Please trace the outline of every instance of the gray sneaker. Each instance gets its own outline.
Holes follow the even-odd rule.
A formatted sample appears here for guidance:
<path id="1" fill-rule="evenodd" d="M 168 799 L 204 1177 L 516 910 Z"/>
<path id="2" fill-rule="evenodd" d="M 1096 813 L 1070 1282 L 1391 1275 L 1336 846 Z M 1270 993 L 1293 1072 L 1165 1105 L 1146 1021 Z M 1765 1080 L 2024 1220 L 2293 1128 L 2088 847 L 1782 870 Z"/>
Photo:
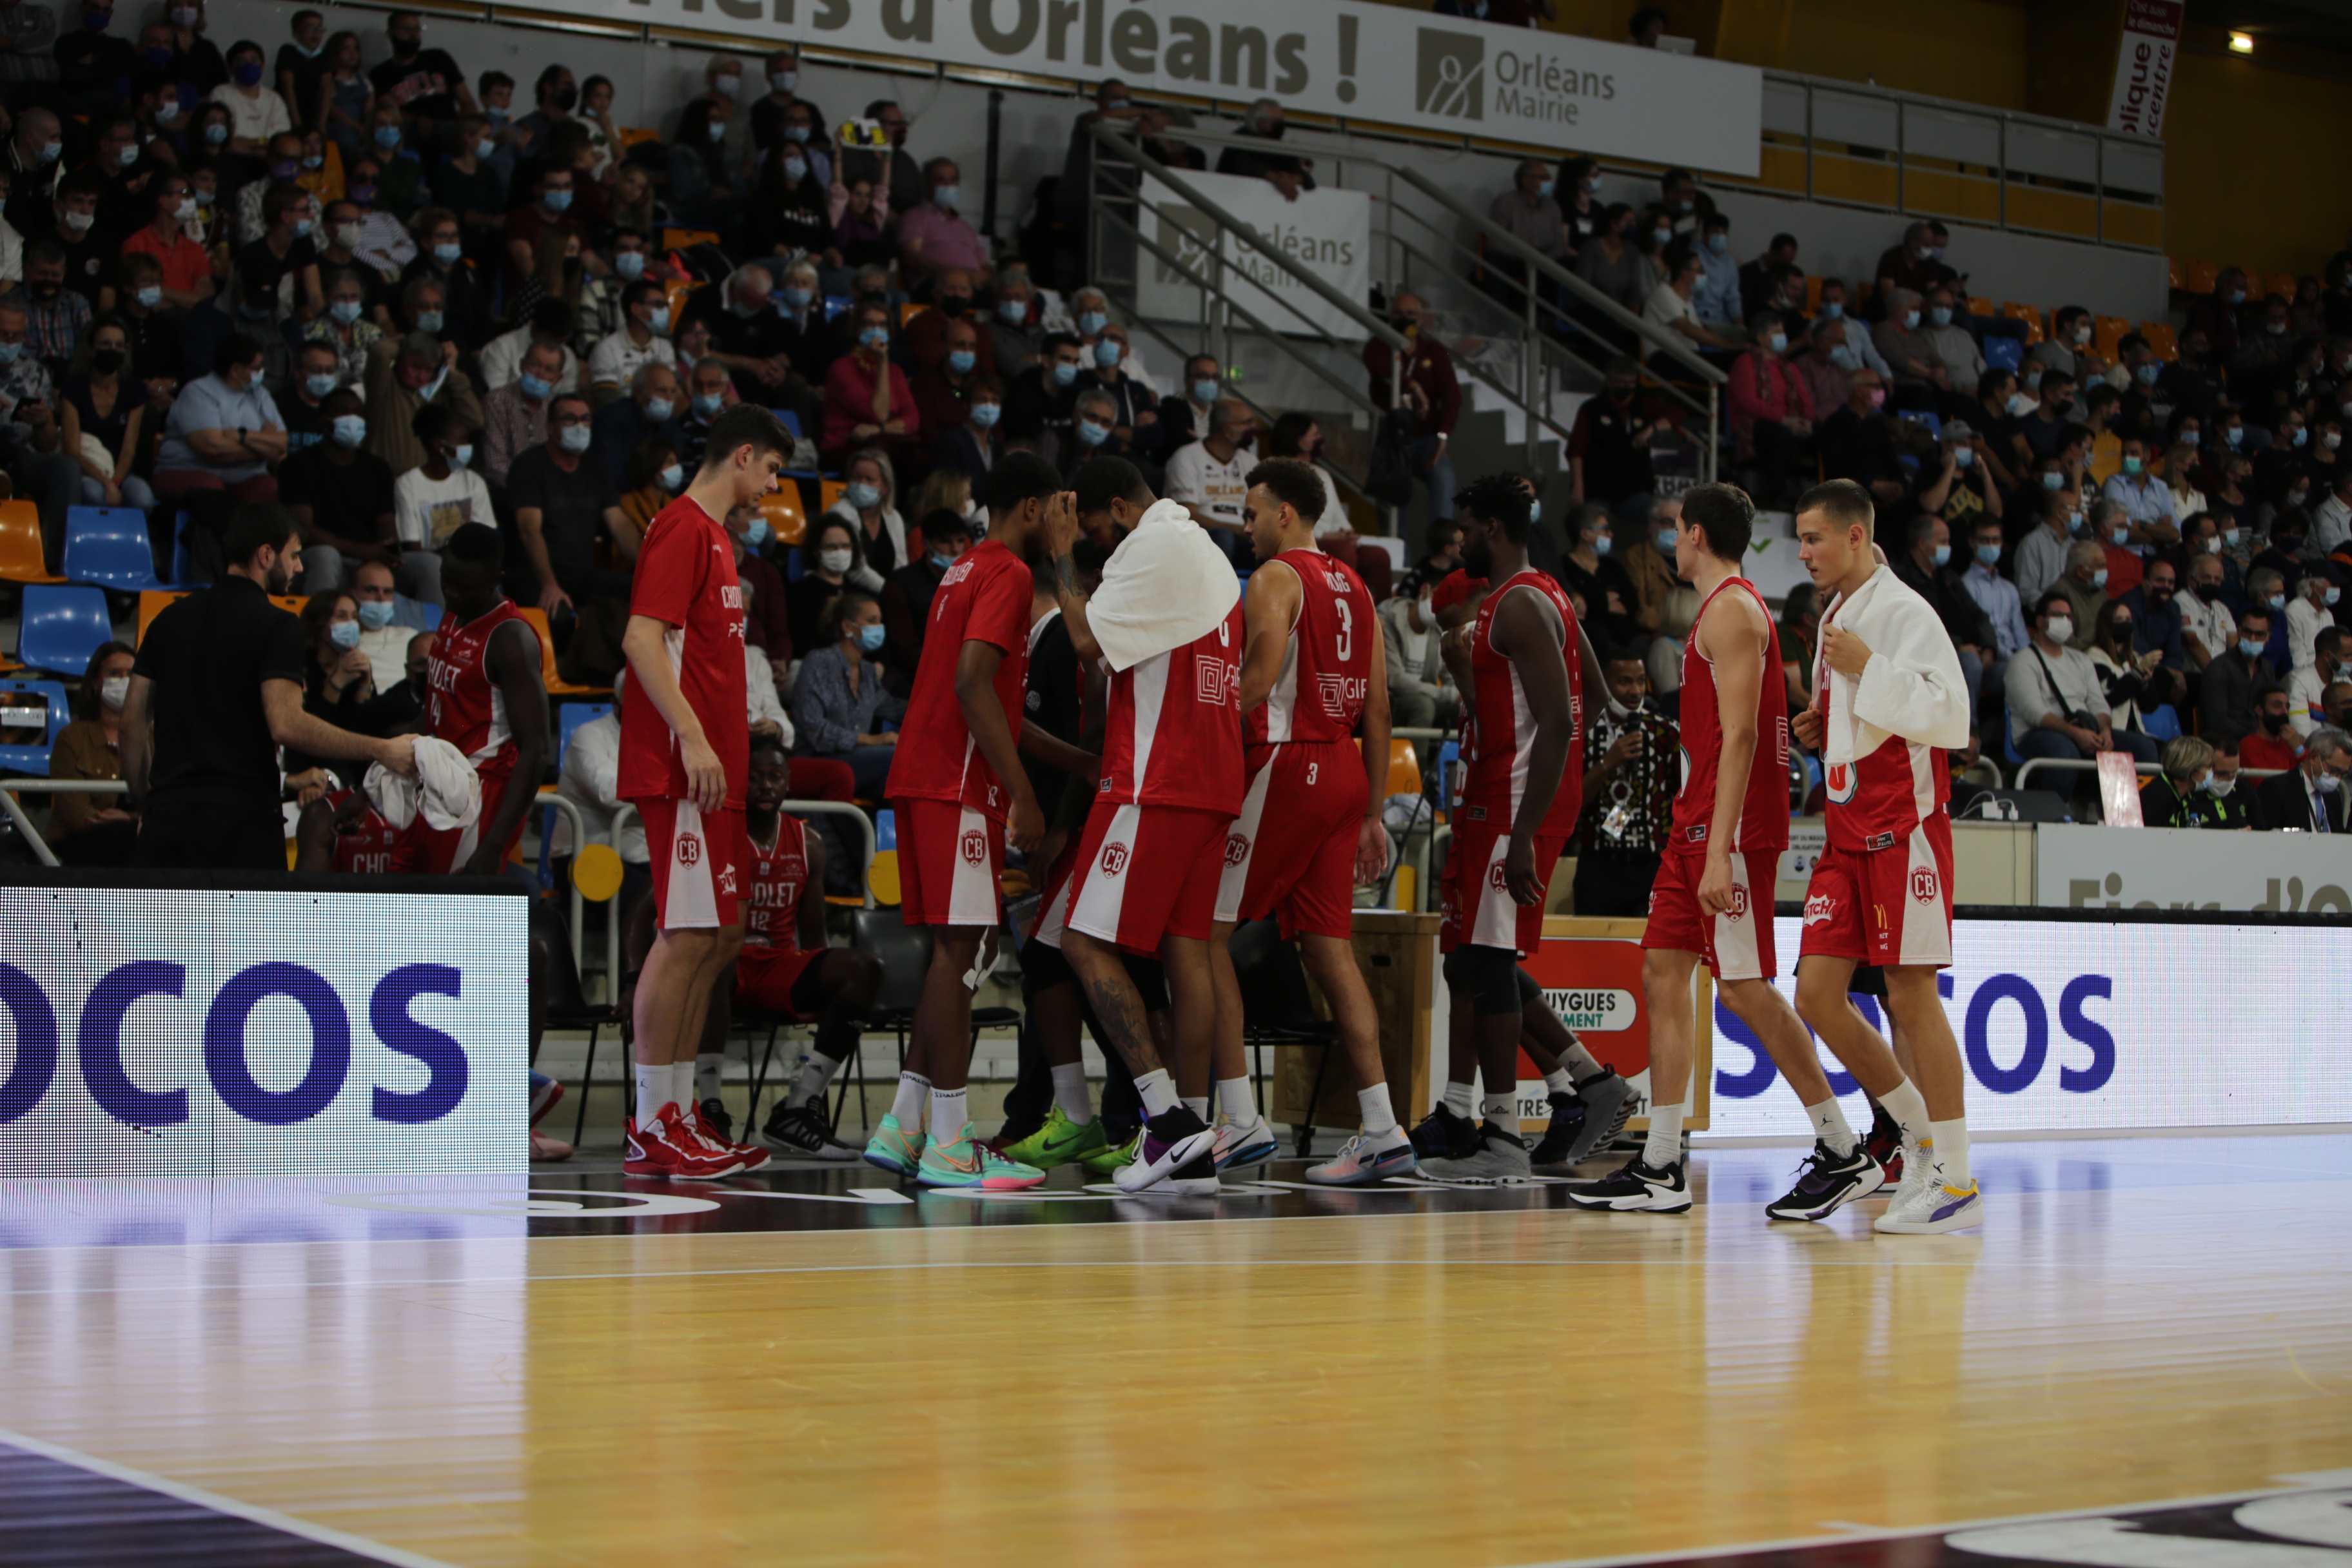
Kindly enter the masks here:
<path id="1" fill-rule="evenodd" d="M 1533 1175 L 1528 1148 L 1517 1135 L 1501 1131 L 1489 1123 L 1480 1124 L 1481 1147 L 1475 1152 L 1458 1159 L 1430 1159 L 1421 1162 L 1419 1173 L 1433 1181 L 1491 1184 L 1529 1181 Z"/>
<path id="2" fill-rule="evenodd" d="M 1628 1082 L 1612 1069 L 1603 1069 L 1601 1074 L 1578 1086 L 1577 1094 L 1585 1105 L 1584 1123 L 1559 1163 L 1567 1166 L 1580 1163 L 1607 1146 L 1619 1136 L 1639 1104 L 1640 1097 Z"/>

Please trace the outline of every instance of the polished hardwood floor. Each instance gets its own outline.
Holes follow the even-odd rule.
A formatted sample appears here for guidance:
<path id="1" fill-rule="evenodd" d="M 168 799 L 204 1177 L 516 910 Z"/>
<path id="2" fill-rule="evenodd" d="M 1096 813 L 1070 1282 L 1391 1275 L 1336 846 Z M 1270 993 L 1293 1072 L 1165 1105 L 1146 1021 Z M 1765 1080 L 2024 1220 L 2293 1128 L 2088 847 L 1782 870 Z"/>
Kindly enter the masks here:
<path id="1" fill-rule="evenodd" d="M 9 1184 L 0 1191 L 0 1563 L 279 1562 L 247 1546 L 200 1552 L 198 1530 L 129 1553 L 73 1528 L 11 1533 L 36 1509 L 34 1474 L 108 1478 L 286 1531 L 291 1562 L 367 1560 L 467 1565 L 822 1563 L 876 1568 L 1392 1563 L 1486 1568 L 1796 1544 L 1737 1561 L 1906 1565 L 1991 1560 L 2352 1568 L 2341 1489 L 2352 1476 L 2352 1134 L 1985 1143 L 1977 1154 L 1991 1212 L 1981 1232 L 1919 1239 L 1873 1236 L 1867 1203 L 1820 1227 L 1767 1224 L 1796 1150 L 1702 1150 L 1699 1206 L 1687 1217 L 1595 1215 L 1565 1209 L 1556 1188 L 1300 1192 L 1291 1163 L 1216 1201 L 1118 1200 L 1065 1184 L 1049 1198 L 906 1197 L 873 1170 L 792 1171 L 698 1195 L 561 1168 L 521 1181 Z M 2136 1525 L 1986 1528 L 1947 1542 L 1945 1527 L 2219 1500 L 2155 1556 Z M 2240 1521 L 2317 1516 L 2292 1545 Z M 2234 1499 L 2318 1487 L 2249 1509 Z"/>

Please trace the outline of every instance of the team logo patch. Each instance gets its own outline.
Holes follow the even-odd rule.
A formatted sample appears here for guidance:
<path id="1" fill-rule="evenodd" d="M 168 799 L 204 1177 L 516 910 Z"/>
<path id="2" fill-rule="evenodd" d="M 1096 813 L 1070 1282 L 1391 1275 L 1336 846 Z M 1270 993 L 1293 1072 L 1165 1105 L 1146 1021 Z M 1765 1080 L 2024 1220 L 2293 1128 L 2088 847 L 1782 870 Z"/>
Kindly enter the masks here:
<path id="1" fill-rule="evenodd" d="M 961 854 L 966 864 L 976 866 L 985 863 L 988 854 L 988 842 L 986 833 L 978 829 L 965 831 L 961 839 Z"/>
<path id="2" fill-rule="evenodd" d="M 1855 792 L 1857 781 L 1855 767 L 1850 763 L 1832 764 L 1826 771 L 1825 781 L 1828 798 L 1832 802 L 1843 804 L 1852 799 Z"/>
<path id="3" fill-rule="evenodd" d="M 738 893 L 736 872 L 732 866 L 727 866 L 719 871 L 717 879 L 718 891 L 731 896 Z"/>
<path id="4" fill-rule="evenodd" d="M 1250 839 L 1245 836 L 1235 834 L 1229 837 L 1225 848 L 1225 861 L 1228 866 L 1239 866 L 1247 859 L 1250 849 Z"/>
<path id="5" fill-rule="evenodd" d="M 678 863 L 688 866 L 698 865 L 701 860 L 702 846 L 698 837 L 691 833 L 679 835 L 677 843 L 676 853 Z"/>
<path id="6" fill-rule="evenodd" d="M 1745 918 L 1748 908 L 1748 889 L 1736 884 L 1733 889 L 1730 907 L 1726 918 L 1733 921 L 1738 921 Z"/>
<path id="7" fill-rule="evenodd" d="M 1927 867 L 1919 867 L 1911 872 L 1911 892 L 1915 900 L 1924 903 L 1931 901 L 1937 897 L 1938 884 L 1936 872 Z"/>
<path id="8" fill-rule="evenodd" d="M 1128 859 L 1129 848 L 1123 842 L 1113 842 L 1104 847 L 1099 862 L 1101 870 L 1108 876 L 1117 877 L 1122 873 Z"/>
<path id="9" fill-rule="evenodd" d="M 1809 925 L 1826 922 L 1836 917 L 1836 900 L 1833 896 L 1826 894 L 1808 896 L 1804 905 L 1803 923 Z"/>
<path id="10" fill-rule="evenodd" d="M 1507 879 L 1504 861 L 1497 860 L 1489 867 L 1488 880 L 1490 888 L 1496 891 L 1507 891 Z"/>

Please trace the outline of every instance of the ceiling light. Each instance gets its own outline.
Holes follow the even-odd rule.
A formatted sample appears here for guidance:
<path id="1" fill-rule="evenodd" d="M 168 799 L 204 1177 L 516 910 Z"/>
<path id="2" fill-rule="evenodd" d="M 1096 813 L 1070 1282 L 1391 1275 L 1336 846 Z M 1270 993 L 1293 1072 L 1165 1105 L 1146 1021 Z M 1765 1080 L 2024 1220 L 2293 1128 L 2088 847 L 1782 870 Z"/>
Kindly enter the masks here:
<path id="1" fill-rule="evenodd" d="M 2240 31 L 2231 31 L 2229 36 L 2229 47 L 2231 52 L 2242 54 L 2249 54 L 2252 52 L 2255 41 L 2251 34 Z"/>

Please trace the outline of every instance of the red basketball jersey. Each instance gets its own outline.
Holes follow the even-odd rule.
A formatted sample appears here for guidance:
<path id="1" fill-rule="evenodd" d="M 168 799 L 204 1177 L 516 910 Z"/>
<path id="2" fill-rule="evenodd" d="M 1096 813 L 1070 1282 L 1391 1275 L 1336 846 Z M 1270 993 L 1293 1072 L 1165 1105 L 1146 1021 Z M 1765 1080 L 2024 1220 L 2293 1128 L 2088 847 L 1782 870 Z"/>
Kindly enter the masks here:
<path id="1" fill-rule="evenodd" d="M 394 856 L 405 835 L 390 825 L 371 805 L 359 815 L 348 831 L 339 829 L 334 837 L 331 868 L 336 874 L 386 874 L 395 869 Z M 352 792 L 345 789 L 324 796 L 329 810 L 339 813 L 351 798 Z"/>
<path id="2" fill-rule="evenodd" d="M 753 835 L 750 844 L 750 879 L 744 915 L 744 945 L 751 947 L 773 948 L 787 952 L 798 951 L 798 926 L 803 900 L 809 891 L 805 824 L 801 819 L 780 814 L 773 846 L 763 849 Z"/>
<path id="3" fill-rule="evenodd" d="M 1853 762 L 1824 765 L 1826 837 L 1832 847 L 1863 853 L 1906 845 L 1915 830 L 1946 810 L 1950 791 L 1946 751 L 1890 734 L 1874 752 Z M 1816 706 L 1827 721 L 1831 714 L 1831 673 L 1825 654 L 1816 654 Z M 1822 630 L 1834 624 L 1842 599 L 1822 618 Z"/>
<path id="4" fill-rule="evenodd" d="M 955 690 L 956 669 L 965 642 L 979 641 L 997 647 L 1003 654 L 992 684 L 1010 731 L 1017 740 L 1024 710 L 1033 581 L 1030 571 L 1006 545 L 991 540 L 968 551 L 947 570 L 931 599 L 923 647 L 890 772 L 889 793 L 894 799 L 956 800 L 1001 820 L 1009 814 L 1010 795 L 974 741 Z"/>
<path id="5" fill-rule="evenodd" d="M 682 495 L 656 515 L 640 546 L 632 588 L 630 613 L 663 622 L 669 665 L 727 775 L 726 810 L 741 810 L 749 764 L 749 710 L 741 589 L 730 536 L 689 496 Z M 689 794 L 683 757 L 675 733 L 651 700 L 635 700 L 625 703 L 617 791 L 621 799 L 684 798 Z"/>
<path id="6" fill-rule="evenodd" d="M 1244 617 L 1238 599 L 1223 622 L 1191 643 L 1144 660 L 1111 677 L 1097 803 L 1187 807 L 1238 815 L 1244 792 L 1242 730 L 1238 697 Z"/>
<path id="7" fill-rule="evenodd" d="M 1756 712 L 1757 746 L 1748 775 L 1740 815 L 1728 848 L 1733 853 L 1785 849 L 1789 843 L 1789 744 L 1786 688 L 1774 621 L 1750 582 L 1736 575 L 1723 582 L 1703 605 L 1687 639 L 1683 661 L 1680 707 L 1681 784 L 1675 801 L 1671 843 L 1685 847 L 1704 846 L 1713 820 L 1723 737 L 1718 695 L 1712 665 L 1698 650 L 1697 630 L 1716 598 L 1731 588 L 1748 595 L 1764 613 L 1767 640 Z"/>
<path id="8" fill-rule="evenodd" d="M 495 607 L 471 622 L 459 624 L 454 613 L 446 613 L 436 637 L 428 670 L 429 693 L 424 713 L 429 733 L 456 746 L 480 772 L 512 766 L 515 754 L 514 738 L 501 691 L 487 671 L 487 651 L 494 632 L 512 621 L 530 626 L 512 602 L 501 598 Z M 531 628 L 534 650 L 538 648 L 537 630 Z"/>
<path id="9" fill-rule="evenodd" d="M 1301 586 L 1302 599 L 1298 616 L 1292 626 L 1279 675 L 1265 702 L 1246 716 L 1246 738 L 1251 744 L 1347 741 L 1354 734 L 1366 700 L 1371 671 L 1371 644 L 1381 634 L 1368 591 L 1353 569 L 1319 551 L 1297 548 L 1274 558 L 1292 570 Z"/>
<path id="10" fill-rule="evenodd" d="M 1581 668 L 1577 618 L 1564 590 L 1548 574 L 1527 569 L 1498 584 L 1481 604 L 1471 652 L 1475 697 L 1465 714 L 1463 754 L 1470 766 L 1461 805 L 1465 817 L 1506 833 L 1512 831 L 1528 781 L 1529 752 L 1535 740 L 1536 725 L 1516 665 L 1493 645 L 1493 620 L 1507 596 L 1522 589 L 1540 595 L 1558 615 L 1564 637 L 1562 654 L 1570 707 L 1570 735 L 1564 770 L 1538 833 L 1570 835 L 1580 813 L 1583 758 L 1582 744 Z"/>

